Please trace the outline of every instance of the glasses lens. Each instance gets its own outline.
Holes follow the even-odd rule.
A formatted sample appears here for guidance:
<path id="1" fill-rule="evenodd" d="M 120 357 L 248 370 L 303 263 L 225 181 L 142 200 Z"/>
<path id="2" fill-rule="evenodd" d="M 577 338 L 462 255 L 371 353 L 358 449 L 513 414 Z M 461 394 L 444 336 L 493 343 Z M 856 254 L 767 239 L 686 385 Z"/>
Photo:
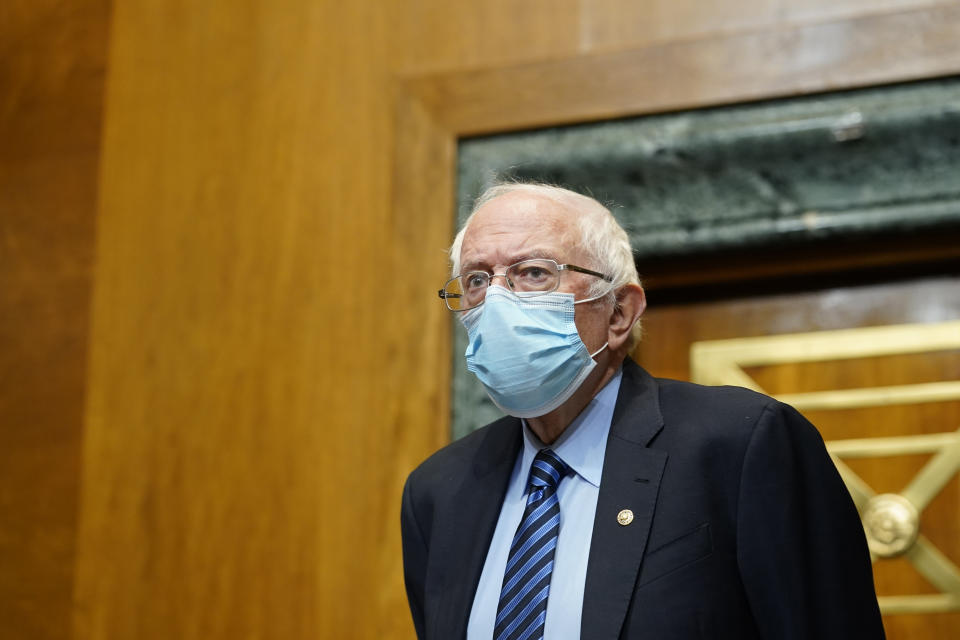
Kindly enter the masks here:
<path id="1" fill-rule="evenodd" d="M 444 290 L 445 301 L 449 309 L 456 311 L 464 311 L 477 306 L 483 302 L 489 281 L 489 275 L 483 272 L 474 272 L 457 276 L 446 283 Z"/>
<path id="2" fill-rule="evenodd" d="M 511 266 L 507 271 L 507 275 L 515 291 L 524 292 L 539 292 L 544 293 L 553 291 L 559 286 L 559 269 L 555 261 L 543 259 L 534 259 L 521 262 Z"/>
<path id="3" fill-rule="evenodd" d="M 463 306 L 463 292 L 459 278 L 454 278 L 446 283 L 444 290 L 444 299 L 446 304 L 450 310 L 457 311 L 462 310 Z"/>

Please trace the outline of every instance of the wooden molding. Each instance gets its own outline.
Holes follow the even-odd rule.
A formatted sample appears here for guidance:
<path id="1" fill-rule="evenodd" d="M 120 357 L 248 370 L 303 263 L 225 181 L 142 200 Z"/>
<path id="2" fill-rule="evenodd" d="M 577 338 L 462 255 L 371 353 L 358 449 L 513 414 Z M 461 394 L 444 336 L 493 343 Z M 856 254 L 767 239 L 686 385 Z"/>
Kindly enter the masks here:
<path id="1" fill-rule="evenodd" d="M 469 136 L 676 110 L 937 77 L 960 72 L 960 6 L 955 5 L 849 18 L 814 24 L 721 35 L 636 49 L 510 66 L 457 71 L 405 78 L 403 85 L 432 114 L 438 125 L 456 136 Z"/>

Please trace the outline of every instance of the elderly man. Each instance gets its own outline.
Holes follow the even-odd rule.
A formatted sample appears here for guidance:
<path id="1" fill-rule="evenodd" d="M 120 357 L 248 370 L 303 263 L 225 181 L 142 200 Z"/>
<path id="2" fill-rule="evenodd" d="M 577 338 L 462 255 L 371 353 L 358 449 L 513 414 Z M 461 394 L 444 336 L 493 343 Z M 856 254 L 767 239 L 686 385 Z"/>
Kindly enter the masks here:
<path id="1" fill-rule="evenodd" d="M 553 186 L 498 185 L 484 194 L 451 247 L 454 276 L 439 294 L 468 330 L 467 367 L 479 378 L 493 401 L 508 415 L 435 453 L 409 476 L 403 495 L 402 526 L 406 586 L 417 635 L 433 639 L 624 638 L 835 639 L 883 638 L 864 534 L 854 507 L 814 427 L 789 406 L 739 387 L 713 388 L 654 378 L 627 357 L 645 302 L 627 237 L 608 210 L 593 199 Z"/>

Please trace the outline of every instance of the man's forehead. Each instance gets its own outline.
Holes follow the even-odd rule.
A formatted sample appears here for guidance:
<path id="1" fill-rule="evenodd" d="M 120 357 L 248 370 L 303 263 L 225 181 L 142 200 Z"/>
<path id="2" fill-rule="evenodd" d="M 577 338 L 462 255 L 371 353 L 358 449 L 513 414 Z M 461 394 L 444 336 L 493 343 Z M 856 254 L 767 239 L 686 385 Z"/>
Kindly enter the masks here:
<path id="1" fill-rule="evenodd" d="M 566 246 L 571 237 L 568 232 L 575 220 L 575 212 L 547 198 L 535 195 L 510 193 L 492 200 L 479 209 L 472 219 L 464 237 L 461 253 L 463 267 L 486 267 L 492 264 L 509 264 L 531 258 L 548 258 L 563 261 L 573 248 Z"/>
<path id="2" fill-rule="evenodd" d="M 483 204 L 477 212 L 475 217 L 499 216 L 515 214 L 524 217 L 529 217 L 558 220 L 571 217 L 576 214 L 574 210 L 555 199 L 542 194 L 514 191 L 496 197 Z"/>
<path id="3" fill-rule="evenodd" d="M 474 215 L 467 230 L 465 239 L 471 239 L 502 236 L 528 233 L 535 234 L 549 231 L 554 237 L 572 227 L 576 218 L 576 212 L 547 198 L 535 195 L 510 193 L 499 197 L 483 205 Z"/>

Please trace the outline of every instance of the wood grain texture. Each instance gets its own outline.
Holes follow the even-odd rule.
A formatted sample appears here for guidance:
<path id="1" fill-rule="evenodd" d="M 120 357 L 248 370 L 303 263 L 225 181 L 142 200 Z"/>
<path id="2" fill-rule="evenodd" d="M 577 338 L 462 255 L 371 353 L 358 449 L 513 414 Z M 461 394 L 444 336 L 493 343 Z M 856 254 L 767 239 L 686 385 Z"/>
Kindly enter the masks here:
<path id="1" fill-rule="evenodd" d="M 119 6 L 114 19 L 94 302 L 82 511 L 78 553 L 76 636 L 82 638 L 378 637 L 380 607 L 364 611 L 356 604 L 402 593 L 395 569 L 388 590 L 377 559 L 386 548 L 395 568 L 399 554 L 397 478 L 391 465 L 398 438 L 384 390 L 399 386 L 387 376 L 395 334 L 383 316 L 392 308 L 388 222 L 391 157 L 381 149 L 390 137 L 391 104 L 383 95 L 387 13 L 368 4 L 227 2 L 199 5 L 141 2 Z"/>
<path id="2" fill-rule="evenodd" d="M 408 82 L 409 91 L 418 96 L 444 126 L 465 136 L 682 109 L 894 82 L 955 73 L 960 67 L 960 52 L 954 44 L 960 36 L 960 7 L 953 5 L 887 14 L 860 16 L 810 25 L 785 25 L 765 30 L 727 35 L 708 35 L 698 40 L 670 42 L 639 49 L 525 63 L 511 66 L 417 76 Z"/>
<path id="3" fill-rule="evenodd" d="M 443 0 L 412 0 L 404 3 L 404 10 L 393 27 L 397 42 L 396 55 L 391 61 L 392 68 L 400 75 L 422 74 L 444 70 L 462 70 L 481 67 L 506 67 L 521 61 L 550 59 L 569 56 L 580 51 L 581 16 L 590 9 L 580 0 L 489 0 L 485 2 L 450 2 Z"/>
<path id="4" fill-rule="evenodd" d="M 641 3 L 631 3 L 620 0 L 583 0 L 582 47 L 597 52 L 642 47 L 665 42 L 696 39 L 711 35 L 775 29 L 784 25 L 798 26 L 863 16 L 950 5 L 950 0 L 931 1 L 927 0 L 805 0 L 801 2 L 789 0 L 744 0 L 709 4 L 687 0 L 647 0 Z"/>
<path id="5" fill-rule="evenodd" d="M 455 170 L 455 142 L 446 130 L 439 129 L 419 103 L 401 94 L 396 100 L 391 215 L 386 227 L 391 239 L 390 263 L 382 267 L 390 284 L 383 311 L 394 337 L 382 359 L 387 370 L 387 387 L 379 391 L 388 405 L 390 424 L 383 426 L 395 448 L 381 459 L 389 472 L 386 492 L 388 517 L 381 521 L 385 543 L 379 549 L 378 560 L 385 583 L 378 588 L 381 605 L 377 638 L 403 638 L 411 634 L 412 627 L 403 586 L 403 567 L 397 543 L 398 521 L 394 516 L 400 510 L 400 491 L 409 472 L 431 453 L 448 442 L 450 429 L 451 317 L 437 309 L 436 286 L 448 276 L 444 256 L 453 231 L 453 216 L 435 217 L 436 211 L 453 211 L 455 198 L 449 177 Z"/>
<path id="6" fill-rule="evenodd" d="M 392 29 L 397 40 L 397 54 L 391 62 L 395 71 L 402 76 L 420 76 L 449 71 L 454 73 L 487 68 L 506 68 L 518 65 L 645 48 L 655 45 L 747 32 L 761 32 L 786 26 L 798 26 L 865 16 L 950 6 L 954 0 L 739 0 L 728 2 L 706 3 L 695 0 L 645 0 L 641 2 L 626 0 L 491 0 L 480 3 L 453 3 L 443 0 L 409 0 Z"/>
<path id="7" fill-rule="evenodd" d="M 96 201 L 109 3 L 99 0 L 68 2 L 42 0 L 35 2 L 5 2 L 0 9 L 0 324 L 0 635 L 6 638 L 52 640 L 70 637 L 80 457 Z"/>

